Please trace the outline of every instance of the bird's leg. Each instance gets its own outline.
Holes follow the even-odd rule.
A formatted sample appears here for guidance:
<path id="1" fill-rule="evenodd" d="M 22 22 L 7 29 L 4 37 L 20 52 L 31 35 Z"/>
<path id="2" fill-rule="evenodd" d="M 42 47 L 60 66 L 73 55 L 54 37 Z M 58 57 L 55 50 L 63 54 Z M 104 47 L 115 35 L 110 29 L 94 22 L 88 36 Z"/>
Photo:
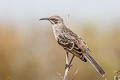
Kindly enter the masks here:
<path id="1" fill-rule="evenodd" d="M 66 53 L 66 60 L 65 69 L 68 67 L 69 63 L 69 55 L 67 50 Z"/>
<path id="2" fill-rule="evenodd" d="M 69 63 L 68 67 L 70 68 L 72 65 L 71 64 L 74 58 L 74 55 L 73 55 Z"/>
<path id="3" fill-rule="evenodd" d="M 74 56 L 75 55 L 73 55 L 69 63 L 65 65 L 65 70 L 67 68 L 71 69 L 70 68 L 72 65 L 71 64 L 73 60 Z"/>

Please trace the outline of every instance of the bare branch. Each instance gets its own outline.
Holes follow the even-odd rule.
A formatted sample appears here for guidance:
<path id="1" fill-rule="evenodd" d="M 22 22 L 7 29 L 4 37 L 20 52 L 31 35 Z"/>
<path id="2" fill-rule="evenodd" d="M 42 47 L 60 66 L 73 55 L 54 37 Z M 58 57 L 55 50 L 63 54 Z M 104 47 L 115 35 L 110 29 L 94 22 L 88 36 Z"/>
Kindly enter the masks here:
<path id="1" fill-rule="evenodd" d="M 69 67 L 66 67 L 63 80 L 67 80 L 67 76 L 69 71 Z M 67 51 L 66 54 L 67 52 L 66 57 L 66 65 L 69 65 L 69 55 Z"/>

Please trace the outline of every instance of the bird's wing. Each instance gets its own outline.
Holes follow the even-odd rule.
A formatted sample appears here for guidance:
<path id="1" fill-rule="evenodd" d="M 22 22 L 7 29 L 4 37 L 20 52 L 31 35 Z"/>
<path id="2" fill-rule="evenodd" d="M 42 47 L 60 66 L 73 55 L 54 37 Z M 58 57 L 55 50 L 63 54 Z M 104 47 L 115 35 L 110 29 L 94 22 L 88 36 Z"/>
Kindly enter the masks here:
<path id="1" fill-rule="evenodd" d="M 74 42 L 77 47 L 78 45 L 78 49 L 79 48 L 83 51 L 91 51 L 88 47 L 85 41 L 79 36 L 73 32 L 68 28 L 63 30 L 67 30 L 63 32 L 66 32 L 64 34 L 66 38 L 67 36 L 67 39 L 69 39 Z"/>
<path id="2" fill-rule="evenodd" d="M 58 36 L 58 41 L 57 39 L 58 44 L 59 44 L 63 47 L 68 49 L 72 49 L 73 45 L 74 47 L 75 42 L 73 40 L 69 39 L 63 34 L 62 34 Z"/>
<path id="3" fill-rule="evenodd" d="M 69 50 L 75 49 L 75 51 L 80 51 L 80 50 L 84 51 L 85 50 L 89 50 L 89 47 L 88 49 L 87 45 L 83 39 L 79 36 L 73 32 L 68 28 L 64 27 L 67 29 L 63 29 L 63 31 L 58 37 L 58 43 L 64 47 L 65 48 L 71 49 Z"/>
<path id="4" fill-rule="evenodd" d="M 66 28 L 62 30 L 62 31 L 58 36 L 58 43 L 64 47 L 65 49 L 65 47 L 72 48 L 72 45 L 73 47 L 76 43 L 77 41 L 76 37 L 77 39 L 77 35 L 72 32 L 71 30 L 66 27 L 63 28 Z"/>

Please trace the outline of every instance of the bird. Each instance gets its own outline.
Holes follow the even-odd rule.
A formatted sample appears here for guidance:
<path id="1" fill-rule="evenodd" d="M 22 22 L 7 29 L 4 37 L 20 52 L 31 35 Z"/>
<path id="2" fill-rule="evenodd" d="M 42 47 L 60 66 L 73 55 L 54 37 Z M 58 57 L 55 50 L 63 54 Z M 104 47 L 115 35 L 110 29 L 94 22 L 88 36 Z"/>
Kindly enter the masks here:
<path id="1" fill-rule="evenodd" d="M 80 36 L 75 33 L 65 25 L 63 19 L 59 16 L 51 16 L 49 17 L 39 19 L 42 20 L 48 20 L 52 25 L 53 33 L 58 44 L 63 47 L 63 48 L 66 52 L 67 54 L 70 53 L 72 54 L 72 57 L 68 65 L 66 63 L 66 67 L 70 67 L 73 59 L 74 59 L 75 56 L 82 60 L 84 62 L 85 62 L 89 61 L 98 73 L 102 76 L 104 76 L 105 72 L 104 71 L 99 65 L 92 57 L 89 53 L 91 52 L 90 47 L 89 49 L 86 43 L 81 37 L 82 36 Z"/>

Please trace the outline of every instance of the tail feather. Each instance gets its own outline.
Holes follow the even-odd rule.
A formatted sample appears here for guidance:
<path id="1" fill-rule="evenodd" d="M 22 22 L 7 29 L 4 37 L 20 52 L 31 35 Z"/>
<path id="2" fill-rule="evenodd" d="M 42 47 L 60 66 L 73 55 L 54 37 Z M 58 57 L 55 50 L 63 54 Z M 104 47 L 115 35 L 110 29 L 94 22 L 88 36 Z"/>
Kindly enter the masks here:
<path id="1" fill-rule="evenodd" d="M 89 54 L 90 53 L 85 53 L 83 54 L 88 61 L 89 61 L 96 70 L 96 71 L 102 75 L 103 77 L 105 73 L 104 71 L 97 63 Z"/>

